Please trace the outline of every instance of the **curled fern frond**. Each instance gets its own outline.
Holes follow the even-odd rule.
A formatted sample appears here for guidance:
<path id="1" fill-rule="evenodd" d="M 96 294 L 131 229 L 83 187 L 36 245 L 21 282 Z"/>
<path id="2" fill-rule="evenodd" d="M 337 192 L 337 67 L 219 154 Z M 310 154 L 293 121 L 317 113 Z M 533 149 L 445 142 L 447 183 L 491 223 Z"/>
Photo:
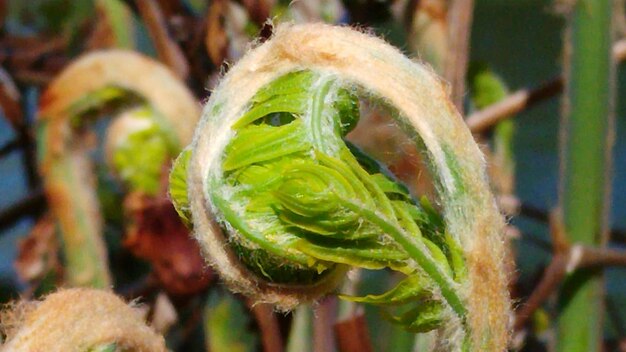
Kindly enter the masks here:
<path id="1" fill-rule="evenodd" d="M 109 287 L 111 283 L 106 252 L 102 237 L 102 220 L 95 185 L 96 179 L 90 154 L 92 148 L 89 128 L 95 117 L 108 113 L 115 119 L 110 127 L 105 148 L 109 163 L 123 182 L 126 190 L 152 196 L 157 193 L 165 162 L 173 158 L 191 138 L 193 126 L 199 115 L 199 108 L 192 94 L 166 67 L 146 57 L 130 51 L 111 50 L 88 54 L 77 59 L 52 81 L 41 97 L 38 119 L 38 161 L 50 206 L 59 223 L 67 264 L 66 279 L 71 286 Z"/>
<path id="2" fill-rule="evenodd" d="M 210 98 L 192 144 L 173 167 L 171 195 L 180 214 L 189 219 L 209 261 L 233 289 L 286 310 L 334 290 L 350 266 L 371 269 L 389 268 L 407 275 L 397 287 L 386 293 L 345 299 L 388 306 L 402 306 L 397 315 L 388 313 L 390 320 L 413 332 L 440 330 L 440 348 L 460 350 L 503 350 L 506 344 L 509 302 L 502 265 L 502 220 L 486 182 L 483 158 L 459 115 L 449 101 L 443 85 L 426 68 L 407 59 L 386 43 L 350 29 L 322 25 L 280 26 L 273 38 L 250 52 L 232 68 Z M 427 154 L 444 214 L 440 215 L 426 199 L 414 199 L 403 186 L 376 161 L 343 139 L 359 120 L 358 95 L 379 101 L 390 109 L 400 125 Z"/>

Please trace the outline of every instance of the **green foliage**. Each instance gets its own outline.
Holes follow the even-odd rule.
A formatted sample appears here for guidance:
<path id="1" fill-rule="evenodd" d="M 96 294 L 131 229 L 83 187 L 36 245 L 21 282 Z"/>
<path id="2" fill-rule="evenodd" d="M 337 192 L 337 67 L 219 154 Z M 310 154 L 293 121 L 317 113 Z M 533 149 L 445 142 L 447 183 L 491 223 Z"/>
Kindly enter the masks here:
<path id="1" fill-rule="evenodd" d="M 506 86 L 500 77 L 495 74 L 486 64 L 478 62 L 473 62 L 468 71 L 468 79 L 472 102 L 477 109 L 482 109 L 506 97 L 508 93 Z"/>
<path id="2" fill-rule="evenodd" d="M 250 323 L 245 307 L 234 297 L 228 293 L 222 293 L 217 290 L 212 290 L 207 302 L 204 314 L 204 325 L 208 351 L 214 351 L 251 352 L 257 350 L 257 337 L 248 330 Z"/>
<path id="3" fill-rule="evenodd" d="M 388 318 L 391 322 L 399 325 L 403 327 L 408 331 L 418 333 L 427 332 L 440 327 L 444 322 L 444 307 L 439 301 L 425 301 L 418 304 L 413 308 L 397 316 L 389 316 Z"/>
<path id="4" fill-rule="evenodd" d="M 117 116 L 115 123 L 119 123 L 120 127 L 114 131 L 105 149 L 110 149 L 109 162 L 124 185 L 132 191 L 137 191 L 150 195 L 158 194 L 161 184 L 161 175 L 164 166 L 178 151 L 178 144 L 175 136 L 161 115 L 153 109 L 139 96 L 123 88 L 112 85 L 86 94 L 69 107 L 72 128 L 81 128 L 104 115 L 110 115 Z"/>
<path id="5" fill-rule="evenodd" d="M 119 349 L 118 350 L 118 345 L 116 343 L 113 343 L 109 344 L 92 348 L 91 348 L 86 352 L 120 352 L 123 350 Z"/>
<path id="6" fill-rule="evenodd" d="M 424 197 L 420 203 L 377 162 L 354 146 L 345 144 L 343 138 L 359 120 L 359 103 L 354 90 L 343 87 L 331 76 L 304 70 L 284 75 L 260 90 L 252 100 L 247 112 L 232 126 L 236 133 L 227 146 L 222 161 L 223 178 L 210 180 L 209 190 L 213 202 L 223 217 L 222 222 L 231 238 L 229 243 L 240 259 L 251 271 L 273 282 L 307 284 L 344 265 L 370 269 L 389 268 L 406 274 L 407 278 L 389 292 L 376 296 L 346 298 L 354 301 L 385 305 L 404 304 L 404 312 L 397 316 L 389 315 L 390 320 L 411 331 L 420 332 L 440 327 L 448 306 L 461 316 L 466 312 L 454 288 L 457 282 L 464 278 L 465 268 L 462 252 L 454 239 L 446 233 L 443 219 Z M 171 192 L 179 210 L 187 220 L 181 174 L 185 168 L 175 166 L 173 176 L 176 180 Z"/>
<path id="7" fill-rule="evenodd" d="M 174 148 L 167 135 L 152 117 L 155 112 L 148 109 L 140 109 L 132 112 L 132 119 L 136 119 L 138 123 L 142 124 L 140 128 L 130 131 L 121 142 L 113 147 L 113 153 L 111 162 L 114 169 L 121 179 L 131 190 L 141 192 L 150 195 L 154 195 L 158 193 L 160 186 L 160 176 L 165 163 L 173 153 Z"/>
<path id="8" fill-rule="evenodd" d="M 422 275 L 418 274 L 413 274 L 415 275 L 408 276 L 390 290 L 380 295 L 369 295 L 362 297 L 341 296 L 341 298 L 355 302 L 365 303 L 379 305 L 397 305 L 406 303 L 413 300 L 418 300 L 430 297 L 432 293 L 429 287 L 423 286 L 426 281 Z"/>
<path id="9" fill-rule="evenodd" d="M 175 160 L 169 176 L 169 192 L 170 198 L 180 218 L 182 219 L 186 226 L 191 228 L 192 221 L 187 190 L 187 185 L 186 181 L 188 164 L 191 156 L 191 150 L 186 147 Z"/>

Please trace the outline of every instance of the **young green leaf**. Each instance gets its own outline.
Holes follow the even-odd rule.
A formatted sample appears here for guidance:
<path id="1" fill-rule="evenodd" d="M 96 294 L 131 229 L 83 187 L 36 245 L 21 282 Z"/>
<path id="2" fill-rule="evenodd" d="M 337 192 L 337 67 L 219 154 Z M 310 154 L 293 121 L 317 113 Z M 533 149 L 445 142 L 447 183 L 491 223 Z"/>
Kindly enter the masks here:
<path id="1" fill-rule="evenodd" d="M 189 202 L 187 190 L 187 182 L 186 178 L 187 174 L 187 168 L 191 154 L 191 150 L 187 147 L 175 160 L 169 176 L 169 195 L 176 211 L 187 227 L 193 228 L 191 214 L 189 208 Z"/>
<path id="2" fill-rule="evenodd" d="M 393 323 L 403 326 L 406 330 L 417 333 L 427 332 L 439 328 L 444 323 L 445 317 L 445 309 L 441 302 L 437 301 L 426 301 L 419 304 L 415 307 L 400 315 L 399 316 L 387 315 L 387 318 Z"/>
<path id="3" fill-rule="evenodd" d="M 431 288 L 428 286 L 433 284 L 429 283 L 427 278 L 419 274 L 415 274 L 408 276 L 401 281 L 392 289 L 380 295 L 369 295 L 362 297 L 347 296 L 343 295 L 339 297 L 355 302 L 379 305 L 400 305 L 414 301 L 418 301 L 432 296 Z"/>

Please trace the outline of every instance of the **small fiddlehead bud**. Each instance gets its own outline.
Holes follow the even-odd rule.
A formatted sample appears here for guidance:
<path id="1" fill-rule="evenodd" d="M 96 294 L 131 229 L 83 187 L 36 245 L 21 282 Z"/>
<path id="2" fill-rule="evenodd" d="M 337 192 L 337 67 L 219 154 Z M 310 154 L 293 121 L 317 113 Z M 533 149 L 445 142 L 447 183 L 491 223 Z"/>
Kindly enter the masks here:
<path id="1" fill-rule="evenodd" d="M 412 332 L 440 330 L 439 349 L 503 351 L 507 343 L 509 302 L 502 262 L 502 220 L 487 184 L 482 156 L 440 81 L 428 69 L 408 59 L 384 42 L 352 29 L 319 25 L 279 26 L 274 37 L 253 50 L 228 72 L 209 100 L 191 146 L 179 157 L 171 175 L 171 195 L 179 212 L 191 225 L 209 260 L 229 286 L 260 301 L 273 303 L 281 309 L 290 309 L 301 302 L 311 301 L 335 289 L 350 266 L 372 269 L 389 268 L 407 275 L 395 289 L 381 295 L 344 298 L 373 304 L 409 306 L 402 314 L 389 318 Z M 424 151 L 436 184 L 444 216 L 435 210 L 427 199 L 417 200 L 376 161 L 343 139 L 359 120 L 358 95 L 378 101 L 392 112 L 399 124 Z"/>
<path id="2" fill-rule="evenodd" d="M 82 288 L 64 290 L 48 295 L 42 302 L 17 302 L 13 307 L 0 313 L 0 332 L 6 336 L 5 344 L 0 344 L 0 350 L 15 352 L 48 351 L 73 351 L 80 352 L 91 351 L 106 352 L 127 351 L 166 351 L 165 340 L 146 325 L 141 311 L 127 304 L 113 293 L 100 290 Z"/>
<path id="3" fill-rule="evenodd" d="M 140 107 L 123 112 L 109 125 L 105 142 L 105 157 L 110 168 L 129 189 L 149 195 L 156 195 L 159 190 L 163 165 L 167 163 L 172 154 L 178 150 L 175 138 L 167 133 L 153 117 L 155 113 L 146 107 Z"/>

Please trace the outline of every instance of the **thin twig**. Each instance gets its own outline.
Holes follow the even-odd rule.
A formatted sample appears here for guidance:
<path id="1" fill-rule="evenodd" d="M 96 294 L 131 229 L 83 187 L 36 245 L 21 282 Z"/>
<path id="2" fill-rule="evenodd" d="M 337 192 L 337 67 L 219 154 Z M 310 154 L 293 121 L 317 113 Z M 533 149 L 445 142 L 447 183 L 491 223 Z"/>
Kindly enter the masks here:
<path id="1" fill-rule="evenodd" d="M 136 0 L 137 7 L 148 28 L 149 34 L 156 48 L 159 58 L 182 79 L 186 79 L 189 73 L 189 65 L 183 53 L 179 47 L 171 37 L 168 32 L 165 19 L 158 3 L 153 0 Z"/>
<path id="2" fill-rule="evenodd" d="M 26 197 L 9 207 L 0 211 L 0 230 L 4 229 L 14 224 L 25 216 L 35 216 L 42 213 L 46 206 L 46 202 L 43 191 L 39 190 L 30 194 Z"/>
<path id="3" fill-rule="evenodd" d="M 524 89 L 517 91 L 500 101 L 470 115 L 466 120 L 467 125 L 473 133 L 480 133 L 486 131 L 497 123 L 512 116 L 517 113 L 534 104 L 551 98 L 562 92 L 563 88 L 563 81 L 562 77 L 558 77 L 533 89 Z"/>
<path id="4" fill-rule="evenodd" d="M 450 82 L 452 101 L 460 112 L 463 113 L 463 101 L 465 90 L 465 78 L 467 70 L 471 27 L 473 16 L 473 10 L 474 0 L 455 0 L 450 3 L 448 15 L 448 22 L 449 26 L 448 35 L 448 52 L 444 70 L 446 79 Z"/>
<path id="5" fill-rule="evenodd" d="M 555 255 L 547 267 L 541 280 L 525 303 L 519 307 L 516 313 L 514 328 L 517 331 L 524 327 L 530 317 L 557 288 L 565 276 L 565 269 L 567 261 L 567 255 Z"/>
<path id="6" fill-rule="evenodd" d="M 13 69 L 26 68 L 31 66 L 35 63 L 43 58 L 49 60 L 51 55 L 65 51 L 68 45 L 68 39 L 62 36 L 46 38 L 40 37 L 25 37 L 9 36 L 3 38 L 0 42 L 0 61 L 7 67 Z"/>
<path id="7" fill-rule="evenodd" d="M 25 85 L 44 86 L 48 85 L 54 78 L 58 74 L 54 72 L 26 69 L 20 69 L 14 72 L 14 76 L 15 80 Z"/>
<path id="8" fill-rule="evenodd" d="M 556 290 L 566 276 L 578 270 L 583 269 L 613 266 L 626 266 L 626 251 L 612 249 L 610 248 L 599 248 L 578 244 L 569 244 L 566 235 L 560 212 L 558 210 L 549 215 L 554 255 L 550 263 L 546 269 L 541 280 L 525 303 L 518 309 L 514 325 L 514 330 L 519 330 L 523 328 L 532 315 Z"/>
<path id="9" fill-rule="evenodd" d="M 516 210 L 511 212 L 511 214 L 516 214 L 524 217 L 530 219 L 540 222 L 547 223 L 549 222 L 549 216 L 546 210 L 521 201 L 515 197 L 516 203 L 513 199 L 513 197 L 508 197 L 512 199 L 507 199 L 508 204 L 505 206 L 515 206 Z M 617 228 L 615 228 L 610 230 L 610 240 L 615 243 L 626 243 L 626 230 Z"/>
<path id="10" fill-rule="evenodd" d="M 28 185 L 30 190 L 34 190 L 40 186 L 41 182 L 40 176 L 37 167 L 37 157 L 36 142 L 34 134 L 33 122 L 36 120 L 36 116 L 38 112 L 38 100 L 39 96 L 36 88 L 29 88 L 22 99 L 23 106 L 22 110 L 23 112 L 22 123 L 17 126 L 18 141 L 22 150 L 22 160 L 27 178 Z"/>
<path id="11" fill-rule="evenodd" d="M 8 154 L 12 152 L 19 147 L 19 142 L 16 140 L 12 140 L 0 147 L 0 158 L 1 158 Z"/>
<path id="12" fill-rule="evenodd" d="M 502 100 L 468 116 L 466 122 L 471 131 L 475 133 L 481 133 L 491 128 L 497 123 L 514 115 L 535 104 L 546 100 L 560 94 L 563 90 L 563 78 L 559 76 L 535 88 L 518 90 Z M 618 62 L 626 60 L 626 39 L 621 39 L 613 45 L 613 57 Z"/>

